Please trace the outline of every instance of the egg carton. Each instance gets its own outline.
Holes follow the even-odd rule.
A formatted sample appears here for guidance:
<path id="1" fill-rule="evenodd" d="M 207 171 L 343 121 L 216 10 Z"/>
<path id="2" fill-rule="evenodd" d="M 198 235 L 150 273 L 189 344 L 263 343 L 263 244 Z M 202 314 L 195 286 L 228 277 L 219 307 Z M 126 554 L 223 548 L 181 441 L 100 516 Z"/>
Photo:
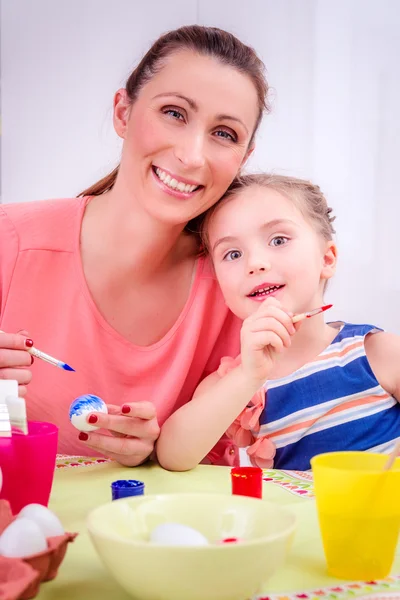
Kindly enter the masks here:
<path id="1" fill-rule="evenodd" d="M 39 591 L 40 584 L 55 578 L 66 553 L 68 544 L 74 540 L 78 533 L 66 533 L 59 536 L 47 538 L 47 550 L 25 558 L 11 558 L 0 556 L 0 600 L 28 600 L 35 597 Z M 9 503 L 5 500 L 0 500 L 0 535 L 15 518 L 12 513 Z"/>

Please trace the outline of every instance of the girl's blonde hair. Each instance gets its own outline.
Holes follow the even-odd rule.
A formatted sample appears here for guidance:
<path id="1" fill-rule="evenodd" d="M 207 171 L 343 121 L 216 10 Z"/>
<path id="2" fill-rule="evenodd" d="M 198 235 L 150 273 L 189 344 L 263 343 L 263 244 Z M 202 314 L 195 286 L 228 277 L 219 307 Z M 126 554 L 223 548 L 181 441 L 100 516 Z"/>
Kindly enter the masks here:
<path id="1" fill-rule="evenodd" d="M 314 224 L 317 232 L 320 235 L 327 241 L 332 240 L 335 233 L 332 223 L 336 219 L 332 215 L 332 208 L 329 207 L 326 199 L 320 188 L 309 181 L 288 176 L 264 173 L 259 173 L 240 176 L 234 180 L 222 198 L 213 206 L 208 210 L 200 226 L 200 234 L 204 251 L 208 253 L 209 249 L 208 229 L 210 221 L 217 210 L 227 201 L 241 191 L 249 187 L 256 186 L 274 190 L 280 193 L 290 200 L 294 202 L 304 216 Z"/>

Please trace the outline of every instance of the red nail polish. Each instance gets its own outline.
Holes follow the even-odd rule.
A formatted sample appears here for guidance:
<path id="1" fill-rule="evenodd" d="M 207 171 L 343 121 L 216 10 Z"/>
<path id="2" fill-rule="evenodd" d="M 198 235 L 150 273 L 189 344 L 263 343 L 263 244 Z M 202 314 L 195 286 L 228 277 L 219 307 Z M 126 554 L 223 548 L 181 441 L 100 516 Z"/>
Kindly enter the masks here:
<path id="1" fill-rule="evenodd" d="M 127 414 L 130 413 L 131 408 L 127 405 L 123 405 L 121 411 L 123 414 Z"/>
<path id="2" fill-rule="evenodd" d="M 33 347 L 34 343 L 32 339 L 28 338 L 25 341 L 25 346 L 29 348 Z"/>
<path id="3" fill-rule="evenodd" d="M 80 432 L 78 437 L 80 441 L 87 441 L 89 437 L 87 433 L 83 432 Z"/>
<path id="4" fill-rule="evenodd" d="M 93 414 L 89 416 L 88 421 L 91 424 L 95 424 L 98 420 L 98 416 Z"/>
<path id="5" fill-rule="evenodd" d="M 35 357 L 31 356 L 31 366 L 34 362 L 34 358 Z"/>

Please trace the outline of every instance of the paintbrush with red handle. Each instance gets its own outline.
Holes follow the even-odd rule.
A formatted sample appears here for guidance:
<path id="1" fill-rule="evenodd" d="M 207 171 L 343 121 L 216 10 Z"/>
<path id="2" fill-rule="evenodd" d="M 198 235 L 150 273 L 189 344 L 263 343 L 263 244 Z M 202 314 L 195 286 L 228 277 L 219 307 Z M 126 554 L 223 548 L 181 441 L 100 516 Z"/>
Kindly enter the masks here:
<path id="1" fill-rule="evenodd" d="M 296 323 L 305 319 L 310 318 L 325 311 L 329 309 L 334 305 L 330 304 L 327 304 L 329 305 L 326 305 L 308 312 L 295 315 L 292 319 L 292 323 Z"/>

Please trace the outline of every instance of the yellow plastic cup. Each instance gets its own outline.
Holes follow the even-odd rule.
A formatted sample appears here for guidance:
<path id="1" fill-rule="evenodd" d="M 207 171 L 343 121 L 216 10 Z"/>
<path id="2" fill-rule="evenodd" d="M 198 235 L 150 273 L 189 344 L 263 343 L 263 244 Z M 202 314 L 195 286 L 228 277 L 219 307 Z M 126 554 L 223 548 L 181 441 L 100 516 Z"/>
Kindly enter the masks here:
<path id="1" fill-rule="evenodd" d="M 388 456 L 363 452 L 335 452 L 316 456 L 311 460 L 318 514 L 323 543 L 329 574 L 340 579 L 365 580 L 384 578 L 390 573 L 395 553 L 400 527 L 400 458 L 396 459 L 391 471 L 382 471 Z"/>

